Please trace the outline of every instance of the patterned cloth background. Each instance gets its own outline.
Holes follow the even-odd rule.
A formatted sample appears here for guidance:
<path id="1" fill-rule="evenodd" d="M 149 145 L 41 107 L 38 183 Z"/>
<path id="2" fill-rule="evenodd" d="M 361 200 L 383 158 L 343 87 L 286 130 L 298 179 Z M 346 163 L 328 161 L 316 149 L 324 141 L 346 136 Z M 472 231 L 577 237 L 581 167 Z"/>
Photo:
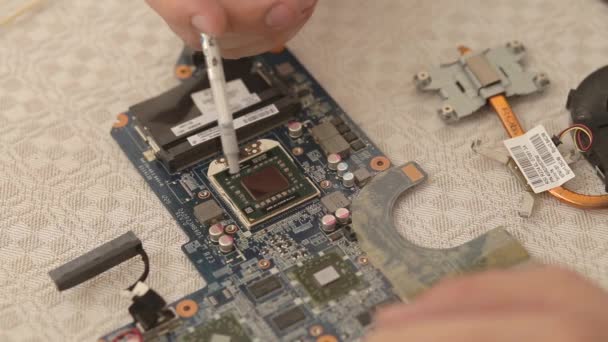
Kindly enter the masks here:
<path id="1" fill-rule="evenodd" d="M 144 241 L 153 269 L 148 283 L 171 302 L 197 289 L 204 283 L 179 249 L 186 238 L 108 134 L 115 115 L 130 105 L 160 93 L 175 84 L 171 68 L 182 45 L 143 1 L 86 1 L 50 0 L 46 7 L 0 30 L 0 341 L 89 341 L 128 322 L 128 300 L 117 293 L 139 275 L 143 266 L 136 260 L 66 293 L 57 293 L 47 271 L 131 229 Z M 554 84 L 546 94 L 513 102 L 526 128 L 541 124 L 554 133 L 569 124 L 569 115 L 564 108 L 567 92 L 590 72 L 608 63 L 608 3 L 597 0 L 547 0 L 418 0 L 321 0 L 313 20 L 290 45 L 293 51 L 344 108 L 397 164 L 415 159 L 429 172 L 431 182 L 402 200 L 395 217 L 405 237 L 424 246 L 443 247 L 456 246 L 492 228 L 503 225 L 519 239 L 539 261 L 569 265 L 608 288 L 608 210 L 587 212 L 566 206 L 546 195 L 540 197 L 534 217 L 525 220 L 516 215 L 522 188 L 504 167 L 472 153 L 469 146 L 474 139 L 496 144 L 506 137 L 500 124 L 490 110 L 448 127 L 434 114 L 441 102 L 436 95 L 416 93 L 411 77 L 421 69 L 454 59 L 458 43 L 481 49 L 517 39 L 527 43 L 530 67 L 548 72 Z M 600 194 L 602 186 L 583 160 L 572 166 L 579 175 L 569 186 Z"/>

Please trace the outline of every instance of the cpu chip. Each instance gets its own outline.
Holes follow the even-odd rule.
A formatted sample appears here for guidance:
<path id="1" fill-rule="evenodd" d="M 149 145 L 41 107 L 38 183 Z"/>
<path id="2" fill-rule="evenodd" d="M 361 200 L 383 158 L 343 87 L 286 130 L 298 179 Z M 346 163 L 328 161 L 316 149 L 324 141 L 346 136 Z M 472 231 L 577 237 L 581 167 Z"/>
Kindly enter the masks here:
<path id="1" fill-rule="evenodd" d="M 288 189 L 290 184 L 287 178 L 274 166 L 269 166 L 263 168 L 259 171 L 251 175 L 243 177 L 241 183 L 254 200 L 260 201 L 277 194 Z"/>
<path id="2" fill-rule="evenodd" d="M 324 269 L 315 273 L 314 276 L 315 280 L 316 280 L 318 285 L 322 287 L 326 286 L 339 279 L 340 275 L 333 266 L 329 266 Z"/>
<path id="3" fill-rule="evenodd" d="M 237 174 L 230 174 L 227 165 L 219 161 L 212 162 L 207 175 L 224 200 L 234 211 L 247 229 L 251 228 L 320 195 L 319 191 L 313 183 L 303 173 L 277 141 L 268 140 L 260 140 L 254 148 L 255 152 L 240 161 L 240 167 L 241 171 Z"/>

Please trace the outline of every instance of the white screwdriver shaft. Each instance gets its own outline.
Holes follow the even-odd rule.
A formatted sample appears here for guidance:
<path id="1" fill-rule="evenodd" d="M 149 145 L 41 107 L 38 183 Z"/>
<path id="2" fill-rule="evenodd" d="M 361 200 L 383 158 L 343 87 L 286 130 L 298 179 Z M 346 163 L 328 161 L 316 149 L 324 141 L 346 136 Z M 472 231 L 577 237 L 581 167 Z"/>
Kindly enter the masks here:
<path id="1" fill-rule="evenodd" d="M 228 163 L 230 173 L 234 174 L 239 172 L 239 151 L 236 133 L 234 127 L 232 113 L 229 108 L 226 96 L 226 82 L 222 62 L 220 50 L 214 37 L 205 34 L 201 34 L 202 44 L 202 48 L 205 55 L 208 75 L 214 100 L 218 115 L 218 124 L 220 132 L 223 152 Z"/>

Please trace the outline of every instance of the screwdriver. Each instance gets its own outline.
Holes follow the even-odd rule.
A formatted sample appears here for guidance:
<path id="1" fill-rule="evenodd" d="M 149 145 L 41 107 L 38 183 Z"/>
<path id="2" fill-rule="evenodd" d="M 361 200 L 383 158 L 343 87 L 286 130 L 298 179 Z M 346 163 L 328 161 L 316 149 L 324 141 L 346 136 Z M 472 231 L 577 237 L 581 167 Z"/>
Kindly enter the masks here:
<path id="1" fill-rule="evenodd" d="M 222 147 L 231 174 L 235 174 L 240 171 L 239 164 L 239 151 L 236 133 L 234 126 L 232 113 L 229 108 L 227 100 L 226 85 L 226 81 L 222 61 L 220 49 L 215 38 L 203 33 L 201 35 L 202 49 L 206 58 L 207 72 L 218 116 L 217 120 L 219 128 Z"/>

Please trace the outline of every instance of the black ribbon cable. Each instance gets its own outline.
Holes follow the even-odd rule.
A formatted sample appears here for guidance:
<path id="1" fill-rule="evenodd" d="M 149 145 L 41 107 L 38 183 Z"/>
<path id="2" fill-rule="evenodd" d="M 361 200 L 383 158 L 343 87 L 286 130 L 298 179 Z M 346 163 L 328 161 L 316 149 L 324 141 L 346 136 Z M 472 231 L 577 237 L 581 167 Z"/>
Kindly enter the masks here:
<path id="1" fill-rule="evenodd" d="M 144 264 L 144 269 L 143 273 L 137 281 L 127 288 L 131 292 L 139 282 L 145 282 L 149 274 L 150 267 L 149 258 L 147 254 L 143 248 L 139 248 L 139 254 Z"/>

